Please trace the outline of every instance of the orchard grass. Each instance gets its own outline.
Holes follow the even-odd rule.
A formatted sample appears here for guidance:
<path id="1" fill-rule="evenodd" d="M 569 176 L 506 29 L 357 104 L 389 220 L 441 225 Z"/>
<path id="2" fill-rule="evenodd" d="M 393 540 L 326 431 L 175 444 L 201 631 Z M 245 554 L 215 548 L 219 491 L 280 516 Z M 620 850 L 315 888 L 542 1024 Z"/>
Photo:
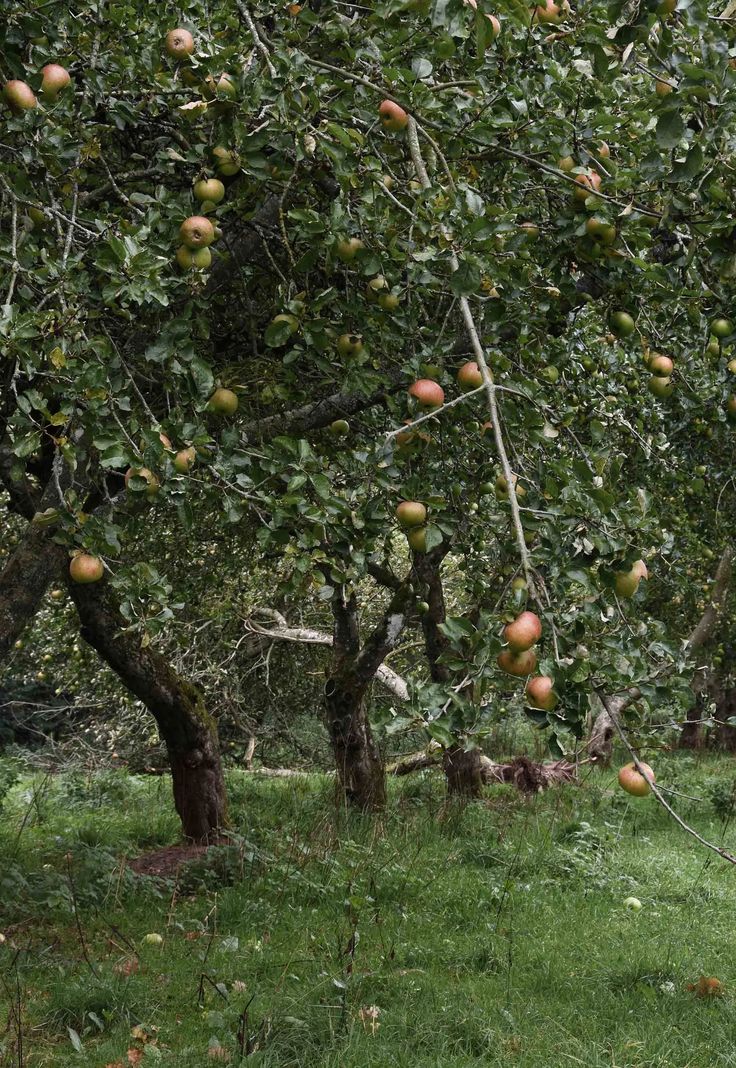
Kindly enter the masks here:
<path id="1" fill-rule="evenodd" d="M 187 1066 L 239 1061 L 238 1018 L 248 1004 L 248 1033 L 257 1048 L 242 1061 L 250 1065 L 319 1068 L 460 1068 L 464 1066 L 675 1068 L 736 1065 L 736 935 L 733 868 L 701 850 L 649 799 L 628 798 L 614 783 L 620 758 L 610 771 L 591 771 L 581 787 L 562 787 L 527 801 L 505 786 L 489 790 L 485 802 L 447 808 L 441 778 L 434 772 L 392 783 L 390 808 L 376 821 L 333 811 L 330 778 L 267 779 L 230 772 L 233 842 L 186 864 L 175 881 L 133 875 L 122 860 L 177 842 L 177 820 L 170 810 L 167 779 L 130 777 L 123 772 L 22 776 L 5 796 L 0 846 L 5 859 L 0 884 L 2 1019 L 20 996 L 25 1066 L 128 1065 L 128 1050 L 146 1050 L 141 1063 Z M 655 753 L 649 756 L 660 782 L 704 800 L 677 798 L 678 810 L 704 834 L 734 849 L 736 824 L 731 818 L 736 769 L 731 759 Z M 702 974 L 724 981 L 724 996 L 699 1001 L 686 987 Z M 0 1039 L 0 1063 L 16 1065 L 17 1016 Z M 642 900 L 640 913 L 623 907 L 630 895 Z M 147 934 L 162 934 L 163 945 L 143 941 Z"/>

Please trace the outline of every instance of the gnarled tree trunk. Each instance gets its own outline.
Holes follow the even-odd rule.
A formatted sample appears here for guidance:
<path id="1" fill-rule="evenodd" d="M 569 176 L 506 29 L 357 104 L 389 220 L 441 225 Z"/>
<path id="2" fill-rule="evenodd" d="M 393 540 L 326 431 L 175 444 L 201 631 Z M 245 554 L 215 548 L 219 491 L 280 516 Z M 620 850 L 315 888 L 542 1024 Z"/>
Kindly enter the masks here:
<path id="1" fill-rule="evenodd" d="M 357 603 L 354 594 L 348 595 L 342 586 L 336 587 L 331 601 L 334 621 L 331 659 L 324 691 L 326 724 L 331 740 L 341 797 L 348 804 L 366 811 L 374 811 L 383 807 L 386 800 L 385 770 L 382 757 L 373 737 L 368 717 L 368 690 L 386 656 L 395 645 L 405 625 L 407 608 L 414 596 L 409 578 L 398 583 L 383 617 L 361 647 Z"/>
<path id="2" fill-rule="evenodd" d="M 42 599 L 49 584 L 61 574 L 67 559 L 67 553 L 62 547 L 53 543 L 44 531 L 29 524 L 26 532 L 0 575 L 0 661 L 5 658 L 26 627 L 33 619 L 40 606 Z"/>
<path id="3" fill-rule="evenodd" d="M 443 768 L 446 776 L 448 795 L 455 797 L 476 798 L 480 796 L 483 784 L 487 781 L 486 774 L 486 766 L 489 762 L 478 749 L 465 750 L 462 746 L 458 745 L 446 749 L 443 758 Z"/>
<path id="4" fill-rule="evenodd" d="M 142 701 L 154 717 L 168 753 L 171 769 L 175 807 L 180 817 L 184 836 L 200 843 L 212 840 L 227 821 L 227 800 L 219 747 L 216 723 L 207 711 L 202 694 L 196 687 L 178 675 L 164 657 L 150 647 L 142 648 L 137 636 L 124 632 L 125 623 L 109 585 L 104 581 L 88 586 L 78 585 L 70 581 L 67 586 L 79 613 L 82 636 L 99 654 L 132 693 Z"/>

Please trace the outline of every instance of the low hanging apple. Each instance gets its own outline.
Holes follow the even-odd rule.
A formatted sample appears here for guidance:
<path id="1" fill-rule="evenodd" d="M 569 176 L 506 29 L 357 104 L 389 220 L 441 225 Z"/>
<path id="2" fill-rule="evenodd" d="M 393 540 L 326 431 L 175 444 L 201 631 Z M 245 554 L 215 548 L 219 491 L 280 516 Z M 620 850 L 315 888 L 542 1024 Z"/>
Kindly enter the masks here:
<path id="1" fill-rule="evenodd" d="M 519 614 L 515 620 L 504 628 L 503 636 L 512 653 L 520 653 L 530 649 L 541 638 L 542 626 L 539 617 L 534 613 L 527 610 Z"/>
<path id="2" fill-rule="evenodd" d="M 392 100 L 384 99 L 379 107 L 379 114 L 384 130 L 391 132 L 397 132 L 406 128 L 409 116 L 403 108 Z"/>
<path id="3" fill-rule="evenodd" d="M 640 766 L 646 773 L 648 779 L 640 773 L 633 761 L 620 768 L 618 775 L 618 782 L 622 789 L 633 796 L 642 797 L 647 796 L 651 791 L 651 783 L 656 782 L 655 774 L 648 764 L 640 762 Z"/>
<path id="4" fill-rule="evenodd" d="M 34 109 L 37 105 L 37 99 L 33 91 L 28 84 L 18 79 L 14 79 L 9 81 L 5 84 L 3 92 L 4 98 L 13 113 L 20 114 L 25 111 Z"/>
<path id="5" fill-rule="evenodd" d="M 533 649 L 527 649 L 521 652 L 515 652 L 510 648 L 503 648 L 498 655 L 497 662 L 502 671 L 517 677 L 523 677 L 529 675 L 537 668 L 537 655 Z"/>
<path id="6" fill-rule="evenodd" d="M 439 407 L 443 405 L 445 397 L 444 391 L 440 385 L 431 379 L 419 379 L 412 384 L 408 391 L 409 395 L 419 403 L 420 407 L 431 410 Z"/>
<path id="7" fill-rule="evenodd" d="M 52 63 L 45 65 L 42 69 L 42 79 L 41 92 L 45 98 L 50 102 L 55 102 L 59 93 L 69 86 L 71 82 L 70 76 L 67 70 L 61 65 Z"/>
<path id="8" fill-rule="evenodd" d="M 477 361 L 469 361 L 460 368 L 457 374 L 457 382 L 463 392 L 470 392 L 478 388 L 483 385 L 483 377 Z"/>
<path id="9" fill-rule="evenodd" d="M 551 677 L 542 675 L 531 677 L 527 683 L 525 691 L 527 704 L 532 708 L 545 711 L 552 711 L 556 706 L 558 702 L 557 696 L 554 692 L 554 683 Z"/>
<path id="10" fill-rule="evenodd" d="M 211 245 L 215 238 L 215 233 L 213 225 L 205 216 L 191 216 L 182 223 L 179 231 L 181 240 L 185 246 L 191 249 L 200 249 Z"/>

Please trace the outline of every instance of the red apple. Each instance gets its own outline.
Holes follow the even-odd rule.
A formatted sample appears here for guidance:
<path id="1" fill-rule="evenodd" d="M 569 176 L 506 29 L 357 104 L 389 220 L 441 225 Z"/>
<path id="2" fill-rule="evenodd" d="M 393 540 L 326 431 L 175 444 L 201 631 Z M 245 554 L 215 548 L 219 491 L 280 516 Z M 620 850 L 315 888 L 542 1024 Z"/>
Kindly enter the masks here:
<path id="1" fill-rule="evenodd" d="M 591 168 L 587 173 L 579 174 L 575 176 L 575 181 L 579 187 L 575 189 L 574 194 L 575 199 L 579 201 L 584 201 L 593 193 L 599 191 L 602 183 L 601 175 Z"/>
<path id="2" fill-rule="evenodd" d="M 542 630 L 541 621 L 535 613 L 527 610 L 519 614 L 515 620 L 504 628 L 504 638 L 512 652 L 517 653 L 530 649 L 541 636 Z"/>
<path id="3" fill-rule="evenodd" d="M 553 689 L 554 683 L 552 678 L 548 676 L 533 676 L 527 683 L 525 692 L 528 705 L 539 710 L 551 711 L 556 707 L 558 699 Z"/>
<path id="4" fill-rule="evenodd" d="M 104 566 L 102 561 L 99 557 L 85 553 L 79 553 L 73 557 L 70 563 L 69 570 L 70 576 L 74 582 L 81 584 L 88 584 L 98 581 L 103 577 L 104 571 Z"/>
<path id="5" fill-rule="evenodd" d="M 647 796 L 651 791 L 650 783 L 637 769 L 635 764 L 631 762 L 623 766 L 618 773 L 618 781 L 623 790 L 634 796 L 641 797 Z M 654 773 L 648 764 L 640 762 L 641 768 L 645 771 L 651 782 L 657 782 Z"/>
<path id="6" fill-rule="evenodd" d="M 384 130 L 391 132 L 396 132 L 405 129 L 408 123 L 408 114 L 401 106 L 390 100 L 386 99 L 379 105 L 379 112 Z"/>
<path id="7" fill-rule="evenodd" d="M 71 80 L 70 76 L 66 69 L 60 64 L 46 64 L 42 69 L 43 78 L 41 88 L 42 94 L 50 100 L 55 101 L 59 92 L 66 88 L 70 84 Z"/>
<path id="8" fill-rule="evenodd" d="M 537 656 L 533 649 L 529 649 L 515 654 L 510 648 L 505 648 L 500 651 L 497 658 L 497 663 L 500 668 L 507 673 L 519 677 L 529 675 L 535 670 L 537 663 Z"/>
<path id="9" fill-rule="evenodd" d="M 463 392 L 469 392 L 483 385 L 483 377 L 477 362 L 471 361 L 464 364 L 459 370 L 457 374 L 457 382 Z"/>
<path id="10" fill-rule="evenodd" d="M 155 496 L 158 492 L 160 487 L 159 481 L 155 474 L 146 467 L 139 467 L 135 468 L 131 467 L 126 472 L 124 480 L 127 489 L 129 487 L 130 481 L 134 478 L 143 479 L 147 484 L 145 491 L 146 496 L 151 497 Z"/>
<path id="11" fill-rule="evenodd" d="M 37 106 L 37 100 L 35 95 L 31 88 L 24 82 L 20 80 L 11 80 L 5 83 L 3 93 L 6 101 L 10 108 L 15 114 L 19 114 L 24 111 L 32 109 Z"/>
<path id="12" fill-rule="evenodd" d="M 429 379 L 419 379 L 412 384 L 408 391 L 410 396 L 417 400 L 417 401 L 422 408 L 431 409 L 439 407 L 444 403 L 445 396 L 444 391 L 439 384 Z"/>

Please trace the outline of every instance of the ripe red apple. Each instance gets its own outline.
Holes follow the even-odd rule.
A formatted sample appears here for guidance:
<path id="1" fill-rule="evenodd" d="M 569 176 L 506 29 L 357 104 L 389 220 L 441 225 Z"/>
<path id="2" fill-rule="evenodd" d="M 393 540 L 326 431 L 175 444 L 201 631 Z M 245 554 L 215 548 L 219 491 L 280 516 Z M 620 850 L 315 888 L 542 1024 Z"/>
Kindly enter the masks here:
<path id="1" fill-rule="evenodd" d="M 180 474 L 186 474 L 194 463 L 196 459 L 196 449 L 191 446 L 177 452 L 173 460 L 173 466 L 176 472 Z"/>
<path id="2" fill-rule="evenodd" d="M 24 82 L 20 80 L 14 79 L 9 81 L 5 84 L 3 92 L 5 100 L 13 113 L 19 114 L 24 111 L 34 109 L 37 105 L 37 99 L 32 89 Z"/>
<path id="3" fill-rule="evenodd" d="M 650 358 L 649 367 L 651 373 L 658 377 L 669 378 L 673 372 L 674 368 L 673 362 L 669 357 L 659 354 L 655 354 Z"/>
<path id="4" fill-rule="evenodd" d="M 651 791 L 650 784 L 645 776 L 640 773 L 633 762 L 624 765 L 619 771 L 618 776 L 619 785 L 628 793 L 634 796 L 641 797 L 647 796 Z M 645 771 L 652 782 L 656 782 L 655 774 L 648 764 L 640 762 L 642 769 Z"/>
<path id="5" fill-rule="evenodd" d="M 421 526 L 425 523 L 427 516 L 427 510 L 423 503 L 415 501 L 404 501 L 397 506 L 395 514 L 398 522 L 401 527 L 405 529 L 409 529 Z"/>
<path id="6" fill-rule="evenodd" d="M 500 668 L 507 673 L 519 677 L 523 677 L 529 675 L 535 670 L 537 663 L 537 657 L 534 649 L 528 649 L 522 652 L 515 653 L 509 648 L 505 648 L 500 651 L 497 658 L 497 663 Z"/>
<path id="7" fill-rule="evenodd" d="M 194 184 L 193 191 L 195 198 L 201 202 L 210 202 L 215 205 L 221 202 L 225 195 L 225 188 L 223 183 L 219 179 L 213 178 L 208 179 L 201 179 Z"/>
<path id="8" fill-rule="evenodd" d="M 165 39 L 165 46 L 167 54 L 177 60 L 184 60 L 190 56 L 194 50 L 194 39 L 191 33 L 187 30 L 183 28 L 177 28 L 168 32 Z"/>
<path id="9" fill-rule="evenodd" d="M 643 559 L 639 559 L 632 566 L 631 572 L 636 575 L 641 579 L 648 580 L 649 575 L 647 567 Z"/>
<path id="10" fill-rule="evenodd" d="M 74 556 L 70 563 L 69 570 L 70 575 L 73 581 L 80 584 L 88 584 L 98 581 L 103 577 L 104 571 L 104 566 L 102 560 L 98 557 L 84 552 Z"/>
<path id="11" fill-rule="evenodd" d="M 504 638 L 512 652 L 517 653 L 530 649 L 541 636 L 542 626 L 539 617 L 534 613 L 528 610 L 519 614 L 515 620 L 504 628 Z"/>
<path id="12" fill-rule="evenodd" d="M 588 172 L 576 175 L 575 180 L 579 187 L 575 189 L 574 194 L 575 199 L 581 202 L 585 201 L 592 193 L 599 191 L 602 183 L 601 175 L 591 168 Z"/>
<path id="13" fill-rule="evenodd" d="M 156 475 L 149 469 L 145 467 L 131 467 L 126 472 L 124 479 L 126 488 L 129 488 L 130 481 L 134 478 L 143 479 L 147 484 L 145 491 L 146 496 L 153 497 L 157 494 L 160 488 L 160 482 Z"/>
<path id="14" fill-rule="evenodd" d="M 379 107 L 379 113 L 383 127 L 386 131 L 395 132 L 402 130 L 408 125 L 408 114 L 401 106 L 390 100 L 384 99 Z"/>
<path id="15" fill-rule="evenodd" d="M 548 676 L 533 676 L 527 683 L 525 692 L 528 706 L 545 711 L 552 711 L 556 706 L 558 702 L 557 696 L 554 692 L 554 683 L 552 678 Z"/>
<path id="16" fill-rule="evenodd" d="M 483 385 L 483 377 L 477 362 L 475 361 L 469 361 L 460 368 L 457 374 L 457 382 L 463 392 L 469 392 Z"/>
<path id="17" fill-rule="evenodd" d="M 71 81 L 70 75 L 64 67 L 58 64 L 46 64 L 42 69 L 42 74 L 43 78 L 41 88 L 41 92 L 48 100 L 52 102 L 56 100 L 58 93 L 70 85 Z"/>
<path id="18" fill-rule="evenodd" d="M 219 387 L 214 392 L 210 398 L 208 404 L 208 410 L 213 413 L 220 415 L 225 415 L 229 416 L 234 414 L 238 407 L 239 402 L 237 394 L 230 389 Z"/>
<path id="19" fill-rule="evenodd" d="M 191 216 L 182 223 L 179 232 L 182 243 L 191 249 L 198 249 L 209 246 L 215 240 L 214 228 L 210 220 L 203 216 Z"/>
<path id="20" fill-rule="evenodd" d="M 408 391 L 409 395 L 415 399 L 422 408 L 431 409 L 439 407 L 444 403 L 445 396 L 444 391 L 439 384 L 429 379 L 419 379 L 412 384 Z"/>

